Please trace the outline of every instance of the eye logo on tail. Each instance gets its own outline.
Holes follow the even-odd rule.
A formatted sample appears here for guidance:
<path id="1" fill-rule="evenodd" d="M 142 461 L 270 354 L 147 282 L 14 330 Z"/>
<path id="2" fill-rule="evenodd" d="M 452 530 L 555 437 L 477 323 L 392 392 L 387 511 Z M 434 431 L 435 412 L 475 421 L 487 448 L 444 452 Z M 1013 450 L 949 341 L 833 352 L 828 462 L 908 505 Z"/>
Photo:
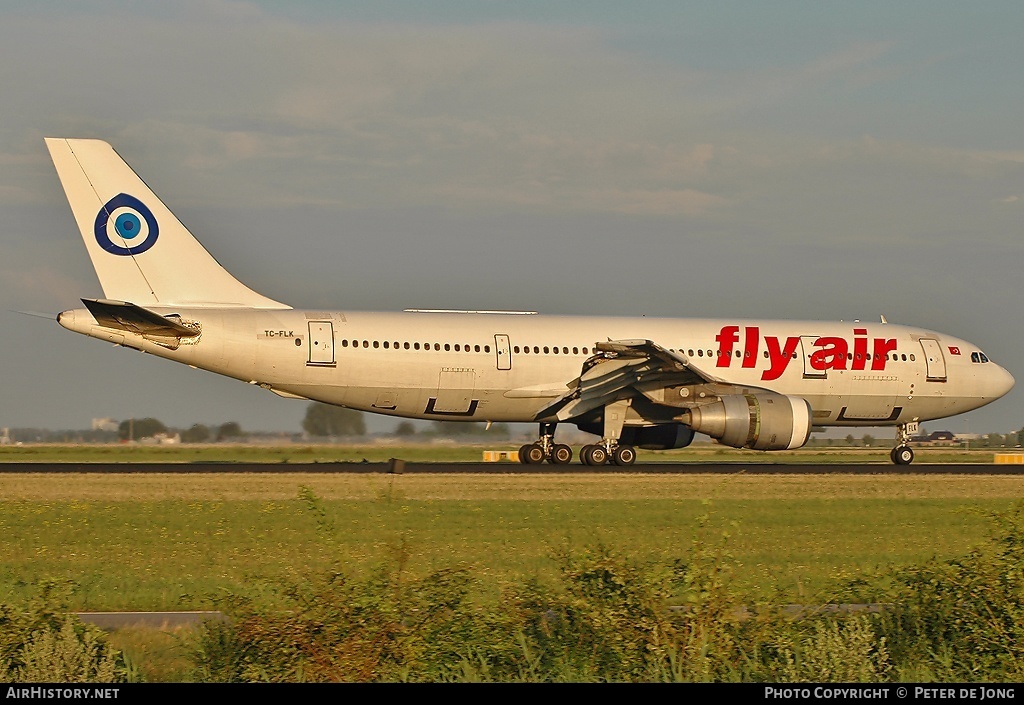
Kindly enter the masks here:
<path id="1" fill-rule="evenodd" d="M 157 242 L 159 231 L 158 224 L 149 208 L 135 197 L 122 193 L 109 200 L 97 214 L 94 228 L 96 240 L 103 250 L 115 255 L 124 256 L 141 254 L 151 248 Z"/>

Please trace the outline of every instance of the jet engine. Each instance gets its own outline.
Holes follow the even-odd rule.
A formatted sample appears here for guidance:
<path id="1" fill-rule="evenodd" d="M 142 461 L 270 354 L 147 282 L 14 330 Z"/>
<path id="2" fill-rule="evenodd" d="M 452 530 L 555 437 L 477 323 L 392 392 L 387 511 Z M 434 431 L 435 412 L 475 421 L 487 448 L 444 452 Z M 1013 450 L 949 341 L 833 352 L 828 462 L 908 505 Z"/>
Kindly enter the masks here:
<path id="1" fill-rule="evenodd" d="M 754 394 L 721 396 L 718 401 L 689 409 L 689 425 L 691 429 L 708 435 L 728 446 L 761 450 L 783 450 L 801 447 L 807 442 L 812 428 L 812 412 L 809 403 L 801 398 L 769 392 L 759 392 Z"/>

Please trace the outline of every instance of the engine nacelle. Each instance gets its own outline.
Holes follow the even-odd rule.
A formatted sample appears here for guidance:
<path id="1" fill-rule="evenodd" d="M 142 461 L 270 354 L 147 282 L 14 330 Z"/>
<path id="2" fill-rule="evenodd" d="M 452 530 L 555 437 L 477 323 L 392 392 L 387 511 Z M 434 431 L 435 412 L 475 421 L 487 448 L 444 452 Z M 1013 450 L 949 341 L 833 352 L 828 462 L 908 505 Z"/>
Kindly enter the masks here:
<path id="1" fill-rule="evenodd" d="M 660 424 L 655 426 L 641 427 L 624 427 L 619 442 L 648 450 L 665 450 L 683 448 L 690 445 L 694 437 L 694 430 L 682 424 Z"/>
<path id="2" fill-rule="evenodd" d="M 809 403 L 805 399 L 768 392 L 761 392 L 755 394 L 722 396 L 719 401 L 690 409 L 690 427 L 694 430 L 708 435 L 726 445 L 739 448 L 750 448 L 760 450 L 783 450 L 801 447 L 808 441 L 812 427 L 812 412 Z"/>

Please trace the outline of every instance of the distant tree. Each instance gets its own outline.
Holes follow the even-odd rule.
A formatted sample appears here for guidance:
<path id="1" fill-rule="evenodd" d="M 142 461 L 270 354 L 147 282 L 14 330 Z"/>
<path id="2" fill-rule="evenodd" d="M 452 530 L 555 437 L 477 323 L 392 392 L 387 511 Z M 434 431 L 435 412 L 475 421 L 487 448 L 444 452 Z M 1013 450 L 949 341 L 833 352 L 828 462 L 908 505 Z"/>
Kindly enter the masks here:
<path id="1" fill-rule="evenodd" d="M 855 444 L 855 439 L 853 435 L 852 434 L 848 434 L 845 439 L 848 446 L 854 446 Z"/>
<path id="2" fill-rule="evenodd" d="M 862 444 L 863 442 L 864 447 L 872 447 L 875 440 L 873 436 L 869 434 L 865 434 L 862 439 Z"/>
<path id="3" fill-rule="evenodd" d="M 218 442 L 237 438 L 244 435 L 239 423 L 235 422 L 227 422 L 220 425 L 217 430 L 216 439 Z"/>
<path id="4" fill-rule="evenodd" d="M 404 437 L 415 435 L 416 431 L 414 425 L 408 421 L 403 421 L 396 426 L 394 433 L 395 436 Z"/>
<path id="5" fill-rule="evenodd" d="M 308 406 L 302 427 L 309 435 L 321 437 L 328 436 L 357 436 L 366 434 L 366 429 L 362 412 L 337 406 L 314 402 Z"/>
<path id="6" fill-rule="evenodd" d="M 181 434 L 181 441 L 188 443 L 201 443 L 209 440 L 211 433 L 209 428 L 203 424 L 195 424 Z"/>
<path id="7" fill-rule="evenodd" d="M 986 438 L 988 447 L 1000 447 L 1004 445 L 1005 441 L 1003 435 L 998 433 L 989 433 Z"/>
<path id="8" fill-rule="evenodd" d="M 1024 428 L 1017 432 L 1016 437 L 1016 445 L 1024 447 Z"/>
<path id="9" fill-rule="evenodd" d="M 165 425 L 155 418 L 148 417 L 141 419 L 131 419 L 123 421 L 119 424 L 118 431 L 118 437 L 122 440 L 134 440 L 144 438 L 152 437 L 159 433 L 166 433 L 167 429 Z"/>

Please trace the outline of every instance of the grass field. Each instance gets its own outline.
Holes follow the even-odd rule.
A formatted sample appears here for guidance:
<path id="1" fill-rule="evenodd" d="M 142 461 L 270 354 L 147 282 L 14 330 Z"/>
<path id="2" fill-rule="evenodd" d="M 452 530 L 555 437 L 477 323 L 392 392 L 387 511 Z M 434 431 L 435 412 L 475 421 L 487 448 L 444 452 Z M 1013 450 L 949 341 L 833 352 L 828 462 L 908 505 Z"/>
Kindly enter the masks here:
<path id="1" fill-rule="evenodd" d="M 728 545 L 740 566 L 735 585 L 754 600 L 779 594 L 791 601 L 828 598 L 820 593 L 839 575 L 958 554 L 980 539 L 986 523 L 978 511 L 1003 509 L 1024 495 L 1024 478 L 1014 476 L 888 475 L 600 475 L 169 474 L 0 474 L 0 532 L 4 556 L 0 569 L 0 596 L 17 601 L 41 578 L 74 580 L 74 608 L 82 610 L 207 609 L 223 591 L 268 595 L 276 580 L 335 567 L 357 572 L 404 552 L 409 558 L 409 570 L 419 573 L 456 565 L 470 565 L 485 596 L 496 597 L 505 583 L 553 571 L 552 551 L 560 547 L 603 544 L 641 561 L 668 561 L 687 552 L 700 516 L 709 513 L 716 537 L 728 532 Z"/>
<path id="2" fill-rule="evenodd" d="M 927 453 L 920 453 L 919 474 L 821 475 L 685 474 L 624 474 L 424 474 L 234 473 L 172 474 L 137 472 L 102 474 L 0 473 L 0 601 L 18 604 L 29 599 L 41 579 L 71 581 L 73 610 L 188 610 L 217 608 L 216 598 L 232 593 L 274 602 L 278 586 L 333 569 L 356 575 L 400 557 L 413 575 L 458 566 L 471 568 L 479 601 L 499 600 L 503 588 L 534 576 L 550 580 L 558 569 L 554 552 L 603 545 L 635 561 L 666 565 L 689 551 L 703 516 L 710 517 L 705 539 L 726 546 L 735 563 L 733 590 L 750 601 L 822 603 L 843 578 L 962 554 L 981 540 L 989 525 L 986 512 L 1003 510 L 1024 497 L 1024 476 L 929 474 Z M 401 458 L 410 460 L 453 459 L 449 448 L 328 447 L 288 448 L 205 447 L 197 449 L 126 447 L 0 449 L 4 460 L 75 461 L 298 462 Z M 185 678 L 184 634 L 122 629 L 111 640 L 138 662 L 149 681 Z M 731 461 L 751 454 L 711 451 L 687 457 Z M 884 451 L 862 450 L 853 457 L 876 460 L 887 463 Z M 849 462 L 850 454 L 807 452 L 807 456 Z M 480 448 L 460 449 L 466 460 L 479 460 Z M 990 463 L 992 453 L 974 455 Z"/>

